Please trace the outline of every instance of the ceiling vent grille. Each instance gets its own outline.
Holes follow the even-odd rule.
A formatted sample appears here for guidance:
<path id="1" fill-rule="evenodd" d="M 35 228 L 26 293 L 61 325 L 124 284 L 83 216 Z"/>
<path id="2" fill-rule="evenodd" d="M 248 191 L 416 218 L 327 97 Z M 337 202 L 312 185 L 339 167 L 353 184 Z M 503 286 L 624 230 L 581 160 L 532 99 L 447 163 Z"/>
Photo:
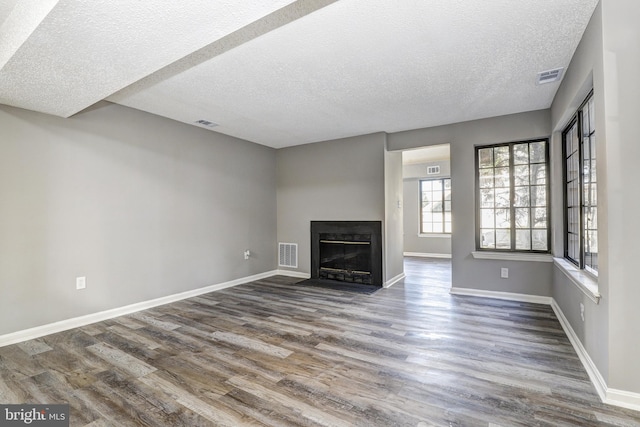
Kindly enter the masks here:
<path id="1" fill-rule="evenodd" d="M 556 69 L 550 70 L 538 73 L 537 78 L 537 83 L 538 85 L 542 84 L 555 82 L 560 80 L 563 72 L 563 68 L 558 68 Z"/>
<path id="2" fill-rule="evenodd" d="M 218 124 L 210 121 L 201 119 L 202 120 L 199 120 L 195 121 L 196 124 L 207 127 L 212 128 L 218 126 Z"/>
<path id="3" fill-rule="evenodd" d="M 427 175 L 432 175 L 439 174 L 440 172 L 440 166 L 438 165 L 434 166 L 427 166 L 427 167 L 426 171 Z"/>
<path id="4" fill-rule="evenodd" d="M 279 243 L 279 266 L 284 267 L 297 268 L 298 266 L 297 262 L 298 254 L 298 245 L 294 243 Z"/>

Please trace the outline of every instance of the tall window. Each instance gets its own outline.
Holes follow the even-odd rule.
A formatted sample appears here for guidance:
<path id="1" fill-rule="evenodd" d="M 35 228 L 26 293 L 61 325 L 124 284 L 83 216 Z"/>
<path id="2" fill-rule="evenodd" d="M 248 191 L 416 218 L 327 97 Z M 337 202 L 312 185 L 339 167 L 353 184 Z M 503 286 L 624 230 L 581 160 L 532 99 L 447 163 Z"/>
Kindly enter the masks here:
<path id="1" fill-rule="evenodd" d="M 578 266 L 596 274 L 598 269 L 597 214 L 596 144 L 595 137 L 595 114 L 593 97 L 591 93 L 578 110 L 563 134 L 564 173 L 565 191 L 565 257 Z"/>
<path id="2" fill-rule="evenodd" d="M 476 147 L 477 182 L 477 220 L 476 247 L 480 250 L 492 250 L 538 252 L 548 252 L 550 239 L 549 218 L 548 140 L 538 140 Z"/>
<path id="3" fill-rule="evenodd" d="M 421 215 L 420 230 L 422 234 L 437 233 L 451 233 L 452 228 L 451 215 L 451 179 L 447 178 L 441 179 L 422 180 L 420 183 L 421 203 Z"/>

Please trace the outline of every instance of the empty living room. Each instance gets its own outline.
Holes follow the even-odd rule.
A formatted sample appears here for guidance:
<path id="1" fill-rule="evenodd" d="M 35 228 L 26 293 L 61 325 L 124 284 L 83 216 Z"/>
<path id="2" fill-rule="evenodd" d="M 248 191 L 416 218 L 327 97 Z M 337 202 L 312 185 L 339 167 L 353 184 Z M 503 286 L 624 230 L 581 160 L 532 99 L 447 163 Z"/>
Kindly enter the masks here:
<path id="1" fill-rule="evenodd" d="M 634 266 L 636 239 L 640 239 L 638 190 L 640 153 L 635 123 L 640 115 L 640 3 L 634 0 L 445 1 L 275 0 L 264 2 L 101 2 L 5 0 L 0 5 L 0 426 L 640 426 L 640 288 Z"/>

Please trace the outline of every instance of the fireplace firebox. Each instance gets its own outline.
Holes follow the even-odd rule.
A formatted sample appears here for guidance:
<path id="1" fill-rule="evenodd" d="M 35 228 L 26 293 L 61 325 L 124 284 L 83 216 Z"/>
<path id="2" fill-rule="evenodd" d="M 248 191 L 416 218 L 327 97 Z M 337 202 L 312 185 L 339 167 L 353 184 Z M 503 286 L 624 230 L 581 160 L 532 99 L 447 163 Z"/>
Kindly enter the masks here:
<path id="1" fill-rule="evenodd" d="M 382 268 L 381 221 L 311 221 L 311 279 L 328 280 L 376 286 L 382 286 Z"/>

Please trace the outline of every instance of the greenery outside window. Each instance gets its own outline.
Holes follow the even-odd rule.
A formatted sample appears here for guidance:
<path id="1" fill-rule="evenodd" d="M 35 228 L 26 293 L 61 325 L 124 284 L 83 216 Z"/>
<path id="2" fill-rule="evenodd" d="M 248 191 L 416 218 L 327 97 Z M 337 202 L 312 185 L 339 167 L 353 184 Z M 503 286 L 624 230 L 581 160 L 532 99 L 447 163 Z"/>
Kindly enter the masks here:
<path id="1" fill-rule="evenodd" d="M 421 208 L 420 215 L 420 234 L 450 234 L 452 229 L 451 212 L 451 178 L 444 178 L 442 179 L 433 179 L 420 181 Z"/>
<path id="2" fill-rule="evenodd" d="M 580 107 L 563 133 L 564 182 L 565 240 L 565 258 L 580 268 L 597 275 L 598 268 L 597 209 L 596 145 L 595 134 L 595 110 L 592 92 Z"/>
<path id="3" fill-rule="evenodd" d="M 476 147 L 476 181 L 477 185 L 476 246 L 478 250 L 548 253 L 550 238 L 549 216 L 548 139 L 527 141 Z"/>

